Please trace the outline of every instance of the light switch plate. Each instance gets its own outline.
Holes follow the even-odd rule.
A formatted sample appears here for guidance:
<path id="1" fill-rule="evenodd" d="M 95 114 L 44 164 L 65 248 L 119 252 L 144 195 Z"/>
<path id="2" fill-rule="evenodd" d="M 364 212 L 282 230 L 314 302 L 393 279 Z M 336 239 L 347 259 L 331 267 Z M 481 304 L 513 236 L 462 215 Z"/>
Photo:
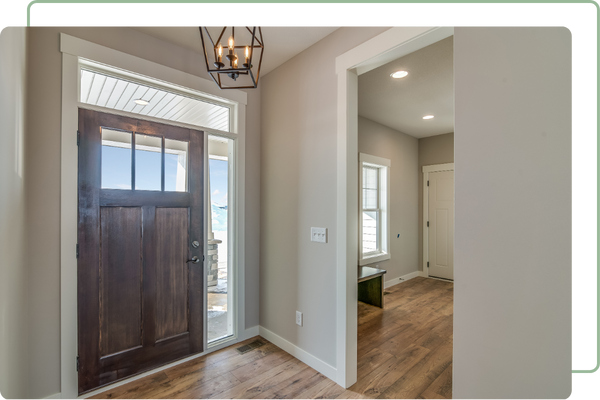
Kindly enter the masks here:
<path id="1" fill-rule="evenodd" d="M 325 228 L 311 227 L 311 241 L 315 242 L 326 243 L 327 243 L 327 228 Z"/>

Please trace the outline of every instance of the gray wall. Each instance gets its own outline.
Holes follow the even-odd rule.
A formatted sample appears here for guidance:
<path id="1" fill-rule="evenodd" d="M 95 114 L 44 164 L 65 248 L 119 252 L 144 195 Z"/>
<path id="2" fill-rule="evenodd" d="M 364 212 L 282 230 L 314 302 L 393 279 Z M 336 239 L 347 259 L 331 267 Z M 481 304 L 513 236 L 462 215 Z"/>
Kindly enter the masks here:
<path id="1" fill-rule="evenodd" d="M 4 398 L 18 398 L 26 396 L 27 382 L 27 321 L 26 317 L 28 297 L 27 281 L 28 275 L 25 253 L 25 237 L 24 228 L 26 223 L 25 168 L 25 122 L 26 82 L 26 28 L 5 28 L 0 35 L 0 201 L 0 392 Z"/>
<path id="2" fill-rule="evenodd" d="M 385 280 L 388 281 L 418 270 L 418 205 L 418 187 L 419 167 L 418 162 L 419 148 L 417 139 L 368 119 L 359 116 L 358 123 L 358 152 L 385 158 L 391 160 L 390 183 L 390 260 L 382 261 L 375 264 L 386 270 Z"/>
<path id="3" fill-rule="evenodd" d="M 423 271 L 423 177 L 422 166 L 449 163 L 454 162 L 454 133 L 445 134 L 418 139 L 419 164 L 418 181 L 418 262 L 419 270 Z"/>
<path id="4" fill-rule="evenodd" d="M 28 242 L 36 243 L 36 254 L 44 254 L 44 262 L 29 263 L 29 311 L 27 317 L 30 335 L 28 365 L 29 397 L 45 397 L 60 391 L 60 285 L 59 232 L 60 212 L 60 140 L 61 74 L 62 57 L 59 48 L 59 31 L 208 79 L 200 55 L 149 36 L 129 28 L 30 28 L 28 40 L 28 112 L 26 168 L 29 174 L 26 187 L 28 202 L 28 218 L 27 232 Z M 260 184 L 260 91 L 252 90 L 248 92 L 247 118 L 246 179 L 246 295 L 246 327 L 256 326 L 258 322 L 258 294 L 259 228 L 258 223 L 260 195 L 258 188 Z"/>
<path id="5" fill-rule="evenodd" d="M 262 79 L 261 183 L 260 325 L 332 366 L 336 366 L 335 316 L 336 312 L 336 210 L 336 172 L 337 76 L 335 70 L 335 57 L 388 29 L 384 28 L 341 28 L 271 72 Z M 310 241 L 310 227 L 328 227 L 328 243 L 324 244 Z M 304 312 L 304 327 L 295 324 L 295 310 Z"/>
<path id="6" fill-rule="evenodd" d="M 455 183 L 456 194 L 454 354 L 454 398 L 567 398 L 571 392 L 571 34 L 566 28 L 455 28 L 454 53 L 455 87 Z"/>

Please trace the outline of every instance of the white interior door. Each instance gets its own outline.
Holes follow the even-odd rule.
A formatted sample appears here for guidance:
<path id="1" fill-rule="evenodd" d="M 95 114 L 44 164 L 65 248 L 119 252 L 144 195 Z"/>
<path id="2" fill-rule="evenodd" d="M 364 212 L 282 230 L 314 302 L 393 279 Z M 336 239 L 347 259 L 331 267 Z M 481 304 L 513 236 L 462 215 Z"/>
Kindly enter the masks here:
<path id="1" fill-rule="evenodd" d="M 429 172 L 428 211 L 429 222 L 428 239 L 429 276 L 431 276 L 453 280 L 453 262 L 454 206 L 454 171 Z"/>

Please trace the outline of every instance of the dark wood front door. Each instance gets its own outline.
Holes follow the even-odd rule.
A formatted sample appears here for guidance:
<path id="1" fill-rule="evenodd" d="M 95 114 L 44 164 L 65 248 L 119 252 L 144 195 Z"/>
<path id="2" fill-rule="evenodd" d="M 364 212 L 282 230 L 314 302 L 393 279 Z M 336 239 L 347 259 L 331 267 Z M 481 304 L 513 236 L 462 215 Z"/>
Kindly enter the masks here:
<path id="1" fill-rule="evenodd" d="M 80 109 L 79 113 L 78 248 L 78 316 L 79 394 L 178 359 L 203 351 L 203 186 L 203 132 L 87 110 Z"/>

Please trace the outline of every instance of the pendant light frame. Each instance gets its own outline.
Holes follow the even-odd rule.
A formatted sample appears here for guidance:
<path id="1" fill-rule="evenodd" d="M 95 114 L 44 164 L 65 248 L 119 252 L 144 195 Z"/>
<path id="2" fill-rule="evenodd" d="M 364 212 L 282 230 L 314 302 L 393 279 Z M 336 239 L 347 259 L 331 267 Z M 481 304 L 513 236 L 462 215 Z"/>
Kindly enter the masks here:
<path id="1" fill-rule="evenodd" d="M 261 29 L 260 27 L 246 28 L 252 36 L 251 44 L 247 45 L 237 45 L 235 42 L 235 28 L 231 27 L 232 37 L 234 40 L 234 49 L 246 49 L 247 47 L 251 49 L 248 62 L 243 64 L 242 68 L 235 68 L 232 66 L 225 68 L 224 64 L 218 60 L 218 47 L 228 27 L 223 28 L 218 38 L 215 42 L 206 27 L 199 27 L 200 34 L 207 71 L 213 80 L 220 89 L 238 89 L 257 88 L 264 50 L 264 42 Z M 224 85 L 235 81 L 241 75 L 249 75 L 254 86 L 245 85 L 247 86 Z M 260 56 L 256 74 L 253 70 L 252 60 L 256 49 L 260 49 Z M 213 68 L 210 67 L 207 46 L 209 51 L 212 46 L 213 54 Z M 222 80 L 220 76 L 226 74 L 232 80 Z M 211 43 L 205 44 L 205 35 Z M 223 58 L 230 58 L 222 54 Z"/>

